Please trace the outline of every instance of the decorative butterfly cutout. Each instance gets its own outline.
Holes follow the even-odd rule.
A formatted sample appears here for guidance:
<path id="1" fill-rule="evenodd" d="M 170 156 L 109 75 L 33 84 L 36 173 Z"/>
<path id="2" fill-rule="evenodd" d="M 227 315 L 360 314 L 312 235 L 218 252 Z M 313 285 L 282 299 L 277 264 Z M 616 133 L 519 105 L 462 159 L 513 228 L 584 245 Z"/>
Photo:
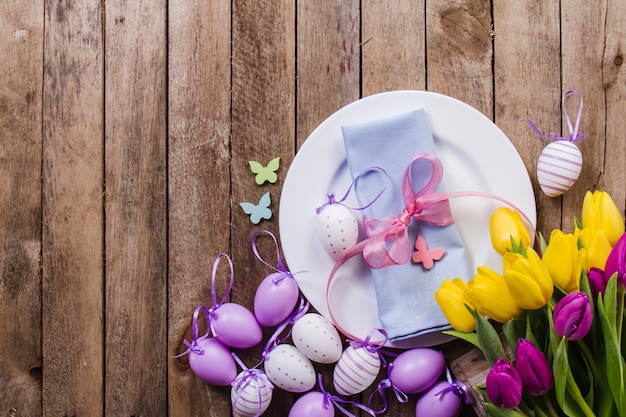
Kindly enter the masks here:
<path id="1" fill-rule="evenodd" d="M 269 162 L 267 166 L 262 166 L 259 162 L 253 161 L 249 161 L 250 168 L 253 173 L 256 174 L 255 178 L 255 182 L 259 185 L 263 185 L 266 181 L 270 183 L 275 183 L 277 180 L 277 175 L 275 171 L 279 170 L 280 162 L 280 157 L 276 157 Z"/>
<path id="2" fill-rule="evenodd" d="M 434 266 L 434 262 L 439 260 L 446 254 L 446 250 L 440 248 L 429 250 L 425 241 L 422 237 L 418 235 L 415 243 L 415 247 L 416 251 L 413 253 L 412 258 L 413 262 L 418 263 L 422 263 L 423 267 L 428 270 Z"/>
<path id="3" fill-rule="evenodd" d="M 266 192 L 260 199 L 259 204 L 255 205 L 249 202 L 245 202 L 239 203 L 244 212 L 250 216 L 250 220 L 253 224 L 257 224 L 263 219 L 269 219 L 272 217 L 272 213 L 269 207 L 271 203 L 270 193 Z"/>

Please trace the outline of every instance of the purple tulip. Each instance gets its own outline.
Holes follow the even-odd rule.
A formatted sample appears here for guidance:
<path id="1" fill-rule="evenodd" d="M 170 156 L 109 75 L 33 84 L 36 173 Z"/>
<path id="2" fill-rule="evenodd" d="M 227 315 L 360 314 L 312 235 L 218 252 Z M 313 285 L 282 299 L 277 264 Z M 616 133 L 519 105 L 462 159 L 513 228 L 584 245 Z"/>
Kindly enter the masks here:
<path id="1" fill-rule="evenodd" d="M 624 233 L 615 244 L 607 259 L 605 267 L 605 277 L 607 281 L 615 273 L 617 273 L 617 278 L 622 284 L 626 285 L 626 233 Z"/>
<path id="2" fill-rule="evenodd" d="M 518 340 L 516 351 L 516 368 L 521 378 L 523 387 L 526 392 L 534 396 L 543 394 L 549 391 L 552 386 L 553 380 L 551 369 L 549 364 L 543 352 L 539 350 L 529 341 L 523 338 Z"/>
<path id="3" fill-rule="evenodd" d="M 486 389 L 489 400 L 496 406 L 511 409 L 518 406 L 522 398 L 522 383 L 521 378 L 517 370 L 504 358 L 500 358 L 496 362 L 488 374 L 486 380 Z"/>
<path id="4" fill-rule="evenodd" d="M 580 340 L 587 334 L 592 325 L 593 315 L 590 303 L 587 296 L 584 292 L 572 292 L 559 301 L 556 306 L 553 313 L 555 332 L 561 337 L 565 336 L 570 340 Z"/>
<path id="5" fill-rule="evenodd" d="M 606 290 L 607 280 L 605 277 L 604 271 L 599 268 L 595 267 L 591 267 L 587 274 L 591 292 L 596 300 L 598 294 L 604 294 L 605 290 Z"/>

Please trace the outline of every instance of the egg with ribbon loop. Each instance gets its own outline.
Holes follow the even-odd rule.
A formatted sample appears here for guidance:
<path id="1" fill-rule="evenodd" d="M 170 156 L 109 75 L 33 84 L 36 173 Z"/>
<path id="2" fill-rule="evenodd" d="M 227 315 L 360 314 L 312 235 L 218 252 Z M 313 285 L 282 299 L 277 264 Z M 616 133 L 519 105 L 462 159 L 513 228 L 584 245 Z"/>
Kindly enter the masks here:
<path id="1" fill-rule="evenodd" d="M 317 238 L 325 252 L 329 254 L 335 260 L 339 259 L 345 252 L 356 244 L 358 240 L 359 228 L 357 219 L 351 209 L 344 205 L 339 203 L 328 204 L 317 214 L 316 223 L 316 234 Z"/>
<path id="2" fill-rule="evenodd" d="M 394 386 L 406 394 L 416 394 L 426 390 L 436 382 L 443 373 L 445 368 L 445 360 L 443 354 L 439 351 L 428 348 L 415 348 L 403 352 L 396 357 L 388 366 L 388 377 Z"/>
<path id="3" fill-rule="evenodd" d="M 333 403 L 327 398 L 327 394 L 317 391 L 313 391 L 305 394 L 295 401 L 287 417 L 335 417 L 335 411 Z"/>
<path id="4" fill-rule="evenodd" d="M 527 121 L 531 128 L 542 138 L 553 140 L 553 142 L 546 146 L 540 154 L 537 164 L 537 179 L 542 190 L 549 197 L 559 196 L 571 188 L 579 176 L 582 169 L 582 155 L 575 143 L 585 137 L 583 133 L 578 131 L 583 107 L 583 97 L 577 90 L 569 90 L 563 94 L 561 102 L 562 109 L 570 133 L 570 137 L 562 137 L 553 132 L 547 135 L 540 131 L 531 120 Z M 576 95 L 580 100 L 577 117 L 573 127 L 565 105 L 566 97 Z"/>
<path id="5" fill-rule="evenodd" d="M 350 396 L 361 392 L 368 388 L 375 380 L 379 373 L 381 366 L 381 359 L 376 349 L 366 343 L 361 345 L 349 345 L 343 352 L 341 357 L 335 366 L 333 374 L 333 383 L 336 391 L 341 395 Z"/>
<path id="6" fill-rule="evenodd" d="M 214 309 L 210 310 L 211 320 L 211 324 L 215 338 L 227 346 L 234 348 L 249 348 L 255 346 L 261 342 L 262 336 L 262 330 L 254 315 L 246 308 L 239 304 L 233 303 L 225 303 Z"/>
<path id="7" fill-rule="evenodd" d="M 317 313 L 307 313 L 298 319 L 294 324 L 292 328 L 292 339 L 295 346 L 309 359 L 317 363 L 328 364 L 336 362 L 341 358 L 343 348 L 341 339 L 337 330 L 329 320 Z"/>
<path id="8" fill-rule="evenodd" d="M 277 325 L 287 319 L 293 311 L 298 301 L 299 290 L 296 282 L 291 274 L 286 272 L 273 272 L 263 280 L 256 291 L 254 299 L 254 314 L 259 324 L 266 327 L 271 327 Z"/>
<path id="9" fill-rule="evenodd" d="M 228 348 L 216 339 L 211 337 L 208 337 L 197 341 L 190 348 L 188 357 L 189 365 L 194 374 L 207 383 L 211 385 L 220 386 L 227 386 L 234 380 L 237 374 L 236 364 Z"/>
<path id="10" fill-rule="evenodd" d="M 279 344 L 265 355 L 264 369 L 271 382 L 277 387 L 290 392 L 299 393 L 309 391 L 315 384 L 315 371 L 313 366 L 309 359 L 304 356 L 295 346 L 288 344 Z"/>
<path id="11" fill-rule="evenodd" d="M 416 417 L 456 417 L 461 413 L 464 404 L 463 397 L 458 391 L 455 386 L 451 385 L 449 381 L 439 381 L 432 386 L 418 398 L 416 405 Z"/>
<path id="12" fill-rule="evenodd" d="M 246 369 L 239 374 L 232 383 L 231 396 L 231 402 L 234 414 L 240 417 L 252 417 L 261 415 L 266 411 L 270 404 L 274 387 L 262 370 L 256 369 Z"/>

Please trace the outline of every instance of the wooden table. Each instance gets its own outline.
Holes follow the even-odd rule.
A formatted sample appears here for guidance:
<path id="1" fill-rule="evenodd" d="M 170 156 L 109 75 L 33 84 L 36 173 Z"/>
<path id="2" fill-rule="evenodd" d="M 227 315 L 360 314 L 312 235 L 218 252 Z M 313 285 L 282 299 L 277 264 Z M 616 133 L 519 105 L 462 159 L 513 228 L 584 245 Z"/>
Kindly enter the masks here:
<path id="1" fill-rule="evenodd" d="M 231 299 L 250 307 L 257 284 L 269 271 L 250 251 L 250 234 L 259 227 L 278 233 L 279 196 L 290 162 L 311 131 L 334 111 L 361 97 L 388 90 L 408 89 L 436 91 L 463 100 L 494 120 L 515 145 L 530 173 L 536 196 L 540 231 L 560 227 L 572 231 L 572 216 L 579 216 L 584 191 L 598 189 L 610 192 L 622 211 L 625 205 L 626 151 L 626 3 L 622 0 L 518 0 L 336 1 L 108 0 L 3 0 L 0 4 L 0 324 L 0 416 L 228 416 L 230 411 L 229 389 L 209 387 L 193 375 L 184 359 L 172 359 L 189 335 L 191 313 L 198 304 L 210 304 L 212 263 L 220 251 L 233 257 L 236 277 Z M 578 143 L 584 158 L 583 172 L 574 187 L 562 197 L 548 198 L 539 191 L 535 172 L 537 157 L 546 143 L 527 127 L 529 117 L 542 129 L 568 133 L 559 103 L 564 90 L 578 89 L 586 100 L 580 127 L 586 138 Z M 273 218 L 256 227 L 239 207 L 239 202 L 256 200 L 266 191 L 271 193 Z M 278 155 L 282 159 L 277 183 L 257 186 L 247 161 L 267 162 Z M 286 416 L 296 396 L 276 392 L 267 416 Z M 407 405 L 392 403 L 388 416 L 414 416 L 414 399 Z M 248 366 L 259 357 L 259 348 L 240 352 Z"/>

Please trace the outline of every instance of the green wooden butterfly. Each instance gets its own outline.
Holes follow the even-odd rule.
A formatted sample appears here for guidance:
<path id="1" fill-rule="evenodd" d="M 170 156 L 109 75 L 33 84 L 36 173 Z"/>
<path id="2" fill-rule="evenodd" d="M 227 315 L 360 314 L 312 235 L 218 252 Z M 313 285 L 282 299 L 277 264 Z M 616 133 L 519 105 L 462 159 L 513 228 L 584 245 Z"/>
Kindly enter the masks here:
<path id="1" fill-rule="evenodd" d="M 280 157 L 276 157 L 269 162 L 267 166 L 262 166 L 259 162 L 253 161 L 249 161 L 250 168 L 253 173 L 256 174 L 255 178 L 255 182 L 259 185 L 263 185 L 266 181 L 270 183 L 275 183 L 278 179 L 276 172 L 279 168 L 280 164 Z"/>

